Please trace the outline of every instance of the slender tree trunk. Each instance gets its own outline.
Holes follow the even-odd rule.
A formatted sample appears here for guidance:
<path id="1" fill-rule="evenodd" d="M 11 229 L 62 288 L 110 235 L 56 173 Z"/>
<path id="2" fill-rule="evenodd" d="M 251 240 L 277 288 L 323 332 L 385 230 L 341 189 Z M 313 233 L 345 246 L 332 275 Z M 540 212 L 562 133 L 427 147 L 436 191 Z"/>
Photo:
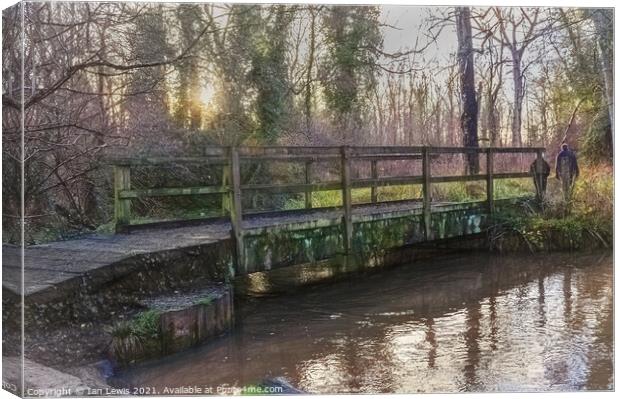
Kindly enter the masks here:
<path id="1" fill-rule="evenodd" d="M 497 112 L 496 108 L 493 104 L 489 111 L 488 118 L 488 122 L 490 135 L 489 140 L 490 146 L 499 146 L 498 137 L 498 131 Z"/>
<path id="2" fill-rule="evenodd" d="M 306 74 L 306 84 L 304 100 L 305 104 L 306 128 L 308 132 L 310 132 L 312 116 L 312 101 L 313 97 L 312 82 L 312 74 L 314 66 L 315 51 L 316 45 L 316 10 L 314 6 L 310 6 L 309 11 L 311 15 L 310 24 L 310 37 L 308 63 Z"/>
<path id="3" fill-rule="evenodd" d="M 612 43 L 613 33 L 610 29 L 613 29 L 613 10 L 598 9 L 592 10 L 590 14 L 591 18 L 594 23 L 597 34 L 597 43 L 599 51 L 599 58 L 601 66 L 601 73 L 603 78 L 605 89 L 605 95 L 611 127 L 609 131 L 611 136 L 607 139 L 613 150 L 614 107 L 613 86 L 613 53 L 610 44 Z"/>
<path id="4" fill-rule="evenodd" d="M 514 91 L 514 108 L 512 118 L 512 145 L 518 147 L 522 145 L 521 131 L 522 123 L 522 113 L 524 92 L 523 91 L 523 77 L 521 71 L 521 55 L 519 51 L 513 49 L 512 54 L 512 68 Z"/>
<path id="5" fill-rule="evenodd" d="M 487 91 L 486 104 L 486 120 L 487 138 L 489 141 L 489 146 L 493 147 L 498 145 L 497 138 L 498 138 L 497 107 L 496 103 L 497 98 L 495 89 L 493 91 L 490 87 Z"/>
<path id="6" fill-rule="evenodd" d="M 454 99 L 454 93 L 453 86 L 452 82 L 449 82 L 448 87 L 448 123 L 446 139 L 445 143 L 449 145 L 454 145 L 454 139 L 456 136 L 455 110 Z"/>
<path id="7" fill-rule="evenodd" d="M 477 132 L 478 114 L 478 105 L 476 97 L 476 91 L 474 71 L 474 64 L 470 10 L 468 7 L 457 7 L 457 14 L 458 61 L 459 65 L 459 73 L 461 85 L 461 99 L 463 110 L 461 116 L 461 129 L 463 137 L 463 145 L 467 147 L 478 147 L 478 136 Z M 478 153 L 471 153 L 467 155 L 466 169 L 468 173 L 475 174 L 479 172 Z"/>

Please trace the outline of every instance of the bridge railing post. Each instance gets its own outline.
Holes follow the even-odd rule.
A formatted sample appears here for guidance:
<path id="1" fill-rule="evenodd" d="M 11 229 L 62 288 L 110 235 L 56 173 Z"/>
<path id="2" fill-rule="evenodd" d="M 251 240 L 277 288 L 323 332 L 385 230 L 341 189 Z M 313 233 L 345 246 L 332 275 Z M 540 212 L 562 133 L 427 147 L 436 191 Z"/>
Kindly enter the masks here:
<path id="1" fill-rule="evenodd" d="M 352 208 L 351 185 L 351 176 L 349 152 L 349 148 L 346 146 L 341 146 L 341 174 L 342 190 L 343 212 L 343 241 L 345 253 L 350 253 L 352 249 L 353 226 L 352 219 Z"/>
<path id="2" fill-rule="evenodd" d="M 225 216 L 230 213 L 231 205 L 231 199 L 230 190 L 221 196 L 221 215 Z M 230 185 L 230 177 L 231 167 L 230 163 L 228 163 L 223 165 L 222 172 L 222 178 L 221 185 L 222 189 L 227 189 Z"/>
<path id="3" fill-rule="evenodd" d="M 425 240 L 429 240 L 431 237 L 431 179 L 430 158 L 429 154 L 430 150 L 429 147 L 422 147 L 422 161 L 423 183 L 422 191 L 423 193 L 423 212 L 424 234 Z"/>
<path id="4" fill-rule="evenodd" d="M 313 161 L 310 161 L 310 160 L 305 162 L 305 170 L 304 168 L 305 176 L 305 184 L 311 184 L 312 168 Z M 311 209 L 312 207 L 312 191 L 310 188 L 306 188 L 305 193 L 305 208 L 307 209 Z"/>
<path id="5" fill-rule="evenodd" d="M 373 159 L 371 162 L 371 177 L 373 181 L 371 187 L 371 202 L 376 204 L 377 200 L 377 185 L 376 181 L 378 178 L 377 164 L 377 160 Z"/>
<path id="6" fill-rule="evenodd" d="M 131 182 L 130 165 L 114 165 L 113 169 L 114 187 L 114 219 L 116 232 L 121 232 L 126 226 L 130 224 L 131 216 L 131 199 L 124 199 L 120 197 L 120 192 L 124 190 L 131 190 Z"/>
<path id="7" fill-rule="evenodd" d="M 487 202 L 488 211 L 491 215 L 494 211 L 494 189 L 493 172 L 494 166 L 493 162 L 494 154 L 492 147 L 488 147 L 487 150 L 487 166 L 486 164 L 487 170 L 486 186 Z"/>
<path id="8" fill-rule="evenodd" d="M 242 206 L 241 187 L 240 164 L 238 149 L 235 147 L 230 147 L 230 172 L 231 186 L 230 217 L 233 237 L 236 248 L 236 259 L 237 271 L 242 271 L 247 272 L 247 266 L 245 257 L 244 238 L 242 222 Z"/>

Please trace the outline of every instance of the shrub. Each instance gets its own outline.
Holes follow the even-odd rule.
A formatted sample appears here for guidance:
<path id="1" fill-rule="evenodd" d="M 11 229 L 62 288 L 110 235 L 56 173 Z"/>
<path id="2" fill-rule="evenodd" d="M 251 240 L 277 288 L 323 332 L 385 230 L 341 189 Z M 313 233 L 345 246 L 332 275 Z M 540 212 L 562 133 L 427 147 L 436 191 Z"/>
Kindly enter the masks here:
<path id="1" fill-rule="evenodd" d="M 545 247 L 546 241 L 553 235 L 566 243 L 572 248 L 582 248 L 586 239 L 591 238 L 604 246 L 608 246 L 612 243 L 613 229 L 613 173 L 610 165 L 583 165 L 580 178 L 576 181 L 572 197 L 569 203 L 564 202 L 559 181 L 553 178 L 549 181 L 547 197 L 542 209 L 535 212 L 533 208 L 516 211 L 503 211 L 495 215 L 495 227 L 516 232 L 525 240 L 532 249 L 541 249 Z M 501 236 L 500 232 L 495 236 Z"/>
<path id="2" fill-rule="evenodd" d="M 135 334 L 143 339 L 151 338 L 155 338 L 159 336 L 160 330 L 160 312 L 156 310 L 149 310 L 141 313 L 136 316 L 132 321 L 132 328 Z"/>

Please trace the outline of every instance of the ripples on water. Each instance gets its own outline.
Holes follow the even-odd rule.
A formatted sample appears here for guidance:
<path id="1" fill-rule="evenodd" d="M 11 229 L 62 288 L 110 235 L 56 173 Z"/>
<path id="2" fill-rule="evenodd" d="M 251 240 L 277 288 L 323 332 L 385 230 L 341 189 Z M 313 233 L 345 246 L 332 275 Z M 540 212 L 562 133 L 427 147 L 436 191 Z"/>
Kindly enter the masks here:
<path id="1" fill-rule="evenodd" d="M 612 255 L 552 255 L 529 256 L 480 256 L 474 255 L 401 267 L 341 282 L 310 288 L 294 295 L 249 300 L 237 310 L 240 315 L 235 333 L 205 346 L 127 371 L 117 379 L 121 385 L 165 387 L 224 384 L 241 386 L 258 383 L 265 378 L 283 376 L 295 386 L 310 393 L 383 392 L 532 391 L 599 390 L 613 389 L 613 296 Z"/>

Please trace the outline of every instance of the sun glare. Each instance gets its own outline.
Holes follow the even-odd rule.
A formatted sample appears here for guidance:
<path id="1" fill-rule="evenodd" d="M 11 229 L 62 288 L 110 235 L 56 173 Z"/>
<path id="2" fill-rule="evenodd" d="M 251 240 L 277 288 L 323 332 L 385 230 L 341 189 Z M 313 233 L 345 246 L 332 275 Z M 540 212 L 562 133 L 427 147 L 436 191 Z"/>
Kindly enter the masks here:
<path id="1" fill-rule="evenodd" d="M 213 100 L 215 93 L 214 88 L 210 85 L 206 85 L 208 86 L 203 87 L 201 91 L 200 97 L 200 101 L 205 105 L 206 105 L 210 104 Z"/>

